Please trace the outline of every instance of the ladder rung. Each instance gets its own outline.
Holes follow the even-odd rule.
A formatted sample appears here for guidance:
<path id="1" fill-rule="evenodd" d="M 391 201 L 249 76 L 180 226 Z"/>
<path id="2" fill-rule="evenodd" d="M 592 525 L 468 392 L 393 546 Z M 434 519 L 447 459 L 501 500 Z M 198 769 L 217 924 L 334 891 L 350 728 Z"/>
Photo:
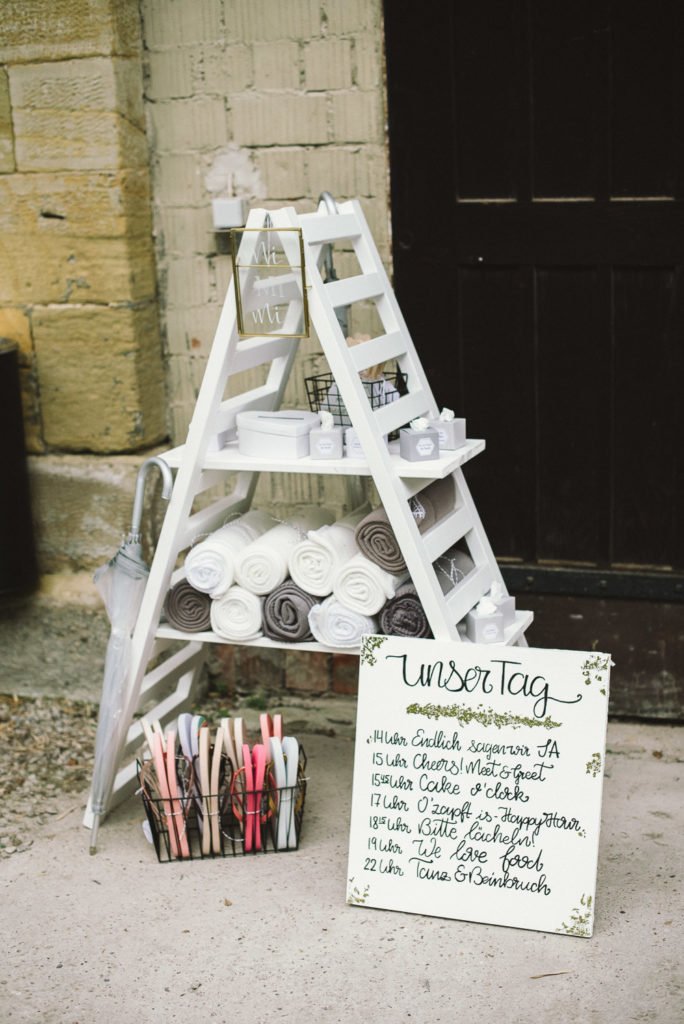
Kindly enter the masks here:
<path id="1" fill-rule="evenodd" d="M 225 480 L 225 475 L 218 470 L 204 470 L 201 474 L 195 493 L 197 495 L 213 487 L 221 485 Z"/>
<path id="2" fill-rule="evenodd" d="M 383 294 L 384 286 L 381 276 L 377 273 L 368 273 L 330 282 L 324 285 L 326 292 L 326 298 L 334 308 L 350 305 L 353 303 L 378 297 Z"/>
<path id="3" fill-rule="evenodd" d="M 246 511 L 248 504 L 247 499 L 241 497 L 236 499 L 234 495 L 230 495 L 221 498 L 205 508 L 200 510 L 189 517 L 179 543 L 179 551 L 184 550 L 194 543 L 198 538 L 215 530 L 224 524 L 231 514 Z"/>
<path id="4" fill-rule="evenodd" d="M 492 582 L 491 571 L 484 565 L 472 571 L 462 582 L 456 586 L 451 594 L 447 596 L 447 604 L 452 621 L 458 622 L 473 608 L 490 587 Z"/>
<path id="5" fill-rule="evenodd" d="M 377 427 L 381 434 L 387 434 L 408 423 L 415 418 L 425 414 L 428 410 L 429 399 L 423 391 L 419 389 L 399 398 L 395 401 L 374 411 L 374 416 Z"/>
<path id="6" fill-rule="evenodd" d="M 197 642 L 189 642 L 186 646 L 146 674 L 141 687 L 141 697 L 145 702 L 155 699 L 160 689 L 176 683 L 187 672 L 196 667 L 198 663 L 204 659 L 202 643 Z M 134 722 L 129 731 L 130 733 L 139 722 Z"/>
<path id="7" fill-rule="evenodd" d="M 472 526 L 472 519 L 466 507 L 460 507 L 435 525 L 423 535 L 423 541 L 428 559 L 433 562 L 442 554 L 463 538 Z"/>
<path id="8" fill-rule="evenodd" d="M 305 241 L 311 245 L 336 241 L 342 239 L 358 237 L 362 232 L 357 217 L 353 214 L 344 214 L 322 215 L 315 213 L 300 215 L 300 222 Z"/>
<path id="9" fill-rule="evenodd" d="M 266 384 L 227 399 L 220 404 L 215 420 L 212 426 L 214 433 L 221 433 L 231 429 L 235 426 L 235 419 L 238 412 L 251 409 L 270 409 L 272 401 L 276 398 L 278 392 L 276 388 Z"/>
<path id="10" fill-rule="evenodd" d="M 288 355 L 295 341 L 290 338 L 270 338 L 264 336 L 256 338 L 247 339 L 238 343 L 235 355 L 231 361 L 230 366 L 231 373 L 237 373 L 252 369 L 276 358 Z"/>
<path id="11" fill-rule="evenodd" d="M 368 341 L 350 347 L 350 355 L 356 369 L 360 371 L 395 358 L 405 353 L 406 349 L 406 343 L 400 332 L 396 331 L 376 337 Z"/>

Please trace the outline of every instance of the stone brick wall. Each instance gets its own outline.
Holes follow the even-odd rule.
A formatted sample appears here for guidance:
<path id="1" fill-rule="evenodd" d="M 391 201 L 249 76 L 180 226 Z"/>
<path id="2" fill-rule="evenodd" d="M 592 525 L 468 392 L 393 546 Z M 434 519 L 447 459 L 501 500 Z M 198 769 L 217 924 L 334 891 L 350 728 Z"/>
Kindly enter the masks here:
<path id="1" fill-rule="evenodd" d="M 4 0 L 0 28 L 0 268 L 0 334 L 20 344 L 27 443 L 30 452 L 118 452 L 138 450 L 167 435 L 151 224 L 148 155 L 142 94 L 140 18 L 135 0 Z"/>

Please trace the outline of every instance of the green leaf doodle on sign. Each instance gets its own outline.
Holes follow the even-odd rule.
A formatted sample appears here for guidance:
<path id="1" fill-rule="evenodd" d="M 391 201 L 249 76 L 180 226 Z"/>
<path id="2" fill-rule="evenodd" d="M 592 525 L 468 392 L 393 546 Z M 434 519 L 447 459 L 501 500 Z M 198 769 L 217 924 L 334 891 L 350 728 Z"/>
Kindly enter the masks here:
<path id="1" fill-rule="evenodd" d="M 474 721 L 485 727 L 493 726 L 498 729 L 509 726 L 513 728 L 528 727 L 541 727 L 547 729 L 559 728 L 562 723 L 554 721 L 548 716 L 542 720 L 523 716 L 515 715 L 505 712 L 497 712 L 480 704 L 477 708 L 458 705 L 451 705 L 445 706 L 433 704 L 421 705 L 417 703 L 412 703 L 406 709 L 407 714 L 423 715 L 429 718 L 455 718 L 463 727 Z"/>
<path id="2" fill-rule="evenodd" d="M 556 929 L 557 932 L 582 937 L 589 937 L 591 933 L 590 925 L 592 920 L 593 912 L 592 908 L 593 898 L 583 894 L 580 900 L 580 907 L 574 907 L 570 917 L 570 925 L 563 922 L 560 928 Z"/>
<path id="3" fill-rule="evenodd" d="M 370 886 L 367 884 L 362 892 L 356 885 L 352 888 L 347 898 L 347 903 L 349 904 L 364 905 L 369 895 Z M 350 877 L 349 881 L 350 887 L 354 882 L 354 877 Z"/>
<path id="4" fill-rule="evenodd" d="M 603 673 L 609 670 L 610 662 L 610 657 L 606 655 L 597 655 L 593 658 L 589 658 L 582 664 L 582 673 L 585 685 L 590 686 L 592 683 L 603 684 Z M 605 689 L 601 689 L 601 693 L 605 696 Z"/>
<path id="5" fill-rule="evenodd" d="M 389 638 L 386 636 L 366 636 L 363 640 L 360 658 L 362 664 L 367 664 L 371 666 L 376 665 L 375 651 Z"/>
<path id="6" fill-rule="evenodd" d="M 586 774 L 591 774 L 595 779 L 601 770 L 601 756 L 599 752 L 595 752 L 586 764 Z"/>

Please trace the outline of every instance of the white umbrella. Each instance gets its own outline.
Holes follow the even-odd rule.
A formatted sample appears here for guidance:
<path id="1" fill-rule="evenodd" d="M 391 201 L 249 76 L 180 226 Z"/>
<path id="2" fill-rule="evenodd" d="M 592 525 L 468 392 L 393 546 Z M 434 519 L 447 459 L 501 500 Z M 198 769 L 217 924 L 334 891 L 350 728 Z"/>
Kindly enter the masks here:
<path id="1" fill-rule="evenodd" d="M 153 456 L 144 462 L 138 473 L 131 527 L 129 534 L 114 557 L 95 572 L 94 581 L 104 601 L 111 627 L 106 653 L 103 683 L 95 745 L 95 754 L 91 793 L 91 809 L 93 817 L 90 842 L 90 853 L 95 853 L 99 825 L 107 810 L 128 725 L 124 712 L 126 707 L 129 682 L 131 637 L 137 618 L 149 570 L 143 559 L 140 538 L 145 479 L 151 467 L 157 465 L 163 476 L 163 498 L 169 499 L 173 483 L 172 471 L 163 460 Z"/>

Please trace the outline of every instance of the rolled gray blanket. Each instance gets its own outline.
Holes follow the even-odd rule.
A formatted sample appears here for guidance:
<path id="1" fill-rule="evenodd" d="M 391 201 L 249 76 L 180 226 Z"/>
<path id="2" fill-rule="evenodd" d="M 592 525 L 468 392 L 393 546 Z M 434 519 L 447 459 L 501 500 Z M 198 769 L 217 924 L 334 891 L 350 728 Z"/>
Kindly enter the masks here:
<path id="1" fill-rule="evenodd" d="M 422 534 L 428 530 L 455 508 L 455 483 L 452 475 L 436 480 L 426 488 L 415 495 L 410 499 L 409 504 L 419 530 Z"/>
<path id="2" fill-rule="evenodd" d="M 211 626 L 211 600 L 209 595 L 198 591 L 184 578 L 178 582 L 168 591 L 165 601 L 164 609 L 168 622 L 177 629 L 187 632 L 197 632 L 209 630 Z"/>
<path id="3" fill-rule="evenodd" d="M 442 592 L 446 594 L 461 582 L 475 567 L 473 559 L 465 552 L 455 545 L 442 554 L 433 564 Z"/>
<path id="4" fill-rule="evenodd" d="M 412 584 L 408 583 L 398 588 L 394 597 L 387 602 L 381 610 L 379 619 L 381 633 L 389 635 L 396 635 L 413 638 L 431 638 L 433 634 L 423 607 Z"/>
<path id="5" fill-rule="evenodd" d="M 378 507 L 363 518 L 356 528 L 355 535 L 357 545 L 363 554 L 372 562 L 387 572 L 397 576 L 406 570 L 406 564 L 392 527 L 389 522 L 384 507 Z"/>
<path id="6" fill-rule="evenodd" d="M 384 570 L 395 575 L 400 574 L 406 570 L 406 563 L 384 508 L 380 506 L 363 518 L 356 528 L 355 535 L 357 543 L 361 551 L 366 557 Z M 420 533 L 424 533 L 453 510 L 455 503 L 455 485 L 452 475 L 444 479 L 435 481 L 412 498 L 409 504 Z"/>
<path id="7" fill-rule="evenodd" d="M 305 592 L 289 577 L 265 598 L 263 608 L 263 631 L 266 636 L 276 640 L 290 642 L 301 642 L 313 639 L 308 619 L 311 608 L 318 603 L 318 598 Z"/>

